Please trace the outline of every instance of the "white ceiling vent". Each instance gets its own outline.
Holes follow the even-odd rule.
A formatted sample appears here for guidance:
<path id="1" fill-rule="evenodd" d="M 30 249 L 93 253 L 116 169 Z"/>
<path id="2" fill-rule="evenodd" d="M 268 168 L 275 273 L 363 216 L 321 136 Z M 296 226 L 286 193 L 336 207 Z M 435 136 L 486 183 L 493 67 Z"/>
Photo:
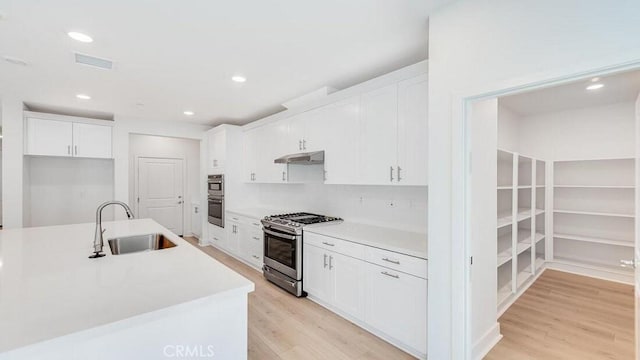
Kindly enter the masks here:
<path id="1" fill-rule="evenodd" d="M 113 67 L 113 63 L 111 60 L 99 58 L 83 54 L 78 53 L 74 53 L 76 63 L 79 64 L 85 65 L 102 69 L 111 70 Z"/>

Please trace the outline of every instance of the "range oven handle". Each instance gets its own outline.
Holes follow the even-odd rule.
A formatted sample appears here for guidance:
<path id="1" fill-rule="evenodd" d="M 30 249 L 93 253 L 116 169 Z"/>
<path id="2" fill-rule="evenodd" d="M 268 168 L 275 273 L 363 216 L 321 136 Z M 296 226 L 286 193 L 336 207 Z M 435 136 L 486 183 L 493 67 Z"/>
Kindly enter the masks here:
<path id="1" fill-rule="evenodd" d="M 283 233 L 277 232 L 272 231 L 266 228 L 262 229 L 265 233 L 276 237 L 283 238 L 290 240 L 296 240 L 297 236 Z"/>
<path id="2" fill-rule="evenodd" d="M 224 201 L 221 199 L 214 199 L 210 198 L 209 197 L 208 202 L 220 204 Z"/>

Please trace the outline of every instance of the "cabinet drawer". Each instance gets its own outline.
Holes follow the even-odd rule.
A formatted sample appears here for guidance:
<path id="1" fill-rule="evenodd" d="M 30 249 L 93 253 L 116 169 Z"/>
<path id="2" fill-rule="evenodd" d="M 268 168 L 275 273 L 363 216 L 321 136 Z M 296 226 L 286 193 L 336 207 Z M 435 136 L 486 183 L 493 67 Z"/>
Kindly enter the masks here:
<path id="1" fill-rule="evenodd" d="M 419 277 L 425 279 L 427 278 L 427 260 L 422 259 L 377 248 L 370 247 L 366 247 L 365 256 L 365 260 L 372 263 Z"/>
<path id="2" fill-rule="evenodd" d="M 312 245 L 341 254 L 353 257 L 359 259 L 364 259 L 365 251 L 365 246 L 351 242 L 338 239 L 313 233 L 305 232 L 303 238 L 304 243 Z"/>
<path id="3" fill-rule="evenodd" d="M 232 212 L 226 212 L 226 219 L 240 223 L 247 226 L 247 229 L 258 231 L 262 232 L 262 225 L 259 219 L 257 219 L 245 216 Z"/>

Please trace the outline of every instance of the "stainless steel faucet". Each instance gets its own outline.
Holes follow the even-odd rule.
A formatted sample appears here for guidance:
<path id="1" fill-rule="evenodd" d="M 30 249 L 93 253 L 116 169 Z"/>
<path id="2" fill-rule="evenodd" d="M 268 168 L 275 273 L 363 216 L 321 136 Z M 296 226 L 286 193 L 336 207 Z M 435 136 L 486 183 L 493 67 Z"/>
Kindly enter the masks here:
<path id="1" fill-rule="evenodd" d="M 103 234 L 105 230 L 102 229 L 102 210 L 109 205 L 119 205 L 123 207 L 129 219 L 133 219 L 134 217 L 133 213 L 129 206 L 125 203 L 120 201 L 107 201 L 98 206 L 96 213 L 96 226 L 94 242 L 93 244 L 94 248 L 94 254 L 88 257 L 91 258 L 97 258 L 105 256 L 102 251 L 104 245 L 103 238 Z"/>

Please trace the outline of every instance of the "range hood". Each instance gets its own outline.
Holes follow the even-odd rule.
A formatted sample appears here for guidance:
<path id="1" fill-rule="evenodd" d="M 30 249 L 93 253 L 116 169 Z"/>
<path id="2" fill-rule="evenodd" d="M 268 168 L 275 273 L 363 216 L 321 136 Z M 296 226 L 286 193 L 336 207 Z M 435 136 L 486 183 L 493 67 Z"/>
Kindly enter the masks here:
<path id="1" fill-rule="evenodd" d="M 274 160 L 274 163 L 283 164 L 306 165 L 324 164 L 324 151 L 316 151 L 314 152 L 309 152 L 292 154 L 283 156 Z"/>

